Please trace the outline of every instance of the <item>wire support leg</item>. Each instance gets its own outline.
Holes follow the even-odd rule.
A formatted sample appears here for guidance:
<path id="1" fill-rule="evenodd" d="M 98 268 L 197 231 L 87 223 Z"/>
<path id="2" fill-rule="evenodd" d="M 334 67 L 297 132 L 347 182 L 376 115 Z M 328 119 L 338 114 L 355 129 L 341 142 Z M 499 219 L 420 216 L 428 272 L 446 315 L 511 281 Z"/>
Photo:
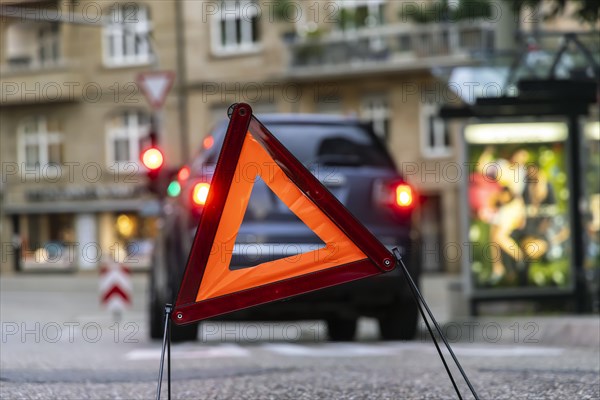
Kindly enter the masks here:
<path id="1" fill-rule="evenodd" d="M 401 266 L 406 277 L 422 317 L 434 342 L 435 346 L 447 372 L 459 399 L 462 400 L 462 397 L 437 341 L 423 310 L 423 306 L 435 327 L 437 332 L 444 343 L 453 360 L 458 368 L 462 376 L 469 388 L 473 396 L 476 400 L 480 400 L 476 392 L 447 340 L 429 307 L 409 273 L 407 268 L 403 261 L 400 253 L 398 249 L 394 247 L 393 253 L 397 261 Z"/>
<path id="2" fill-rule="evenodd" d="M 160 400 L 163 376 L 164 365 L 165 351 L 168 347 L 167 361 L 168 365 L 167 377 L 168 379 L 168 399 L 171 400 L 171 383 L 170 360 L 170 352 L 171 330 L 170 317 L 173 309 L 171 304 L 165 304 L 165 322 L 161 355 L 157 388 L 156 396 L 156 400 Z"/>

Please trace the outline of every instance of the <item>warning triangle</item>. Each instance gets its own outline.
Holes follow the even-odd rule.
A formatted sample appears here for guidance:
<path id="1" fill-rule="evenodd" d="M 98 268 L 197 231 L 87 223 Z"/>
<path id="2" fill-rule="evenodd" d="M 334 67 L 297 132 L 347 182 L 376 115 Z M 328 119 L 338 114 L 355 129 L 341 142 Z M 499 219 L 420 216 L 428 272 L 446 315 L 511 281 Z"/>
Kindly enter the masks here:
<path id="1" fill-rule="evenodd" d="M 252 109 L 246 104 L 238 104 L 233 107 L 231 118 L 215 171 L 206 203 L 191 251 L 175 305 L 174 319 L 176 323 L 189 323 L 221 314 L 276 300 L 392 270 L 395 266 L 390 252 L 363 226 L 356 220 L 334 196 L 252 115 Z M 236 239 L 257 177 L 261 179 L 288 208 L 325 243 L 324 247 L 296 255 L 262 263 L 250 268 L 230 269 Z"/>

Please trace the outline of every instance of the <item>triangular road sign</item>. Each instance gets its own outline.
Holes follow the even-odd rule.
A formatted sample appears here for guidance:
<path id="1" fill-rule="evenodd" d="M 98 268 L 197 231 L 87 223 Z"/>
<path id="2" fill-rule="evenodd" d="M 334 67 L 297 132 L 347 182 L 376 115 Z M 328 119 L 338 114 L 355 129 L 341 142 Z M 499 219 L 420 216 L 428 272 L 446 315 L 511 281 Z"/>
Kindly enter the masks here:
<path id="1" fill-rule="evenodd" d="M 225 313 L 390 271 L 395 267 L 393 255 L 359 222 L 344 207 L 253 115 L 249 105 L 241 103 L 234 106 L 228 128 L 217 164 L 204 210 L 192 247 L 175 305 L 173 320 L 179 324 L 191 323 Z M 250 268 L 231 270 L 230 264 L 237 234 L 245 213 L 253 186 L 258 175 L 292 212 L 310 228 L 325 243 L 324 247 L 301 254 L 266 262 Z"/>
<path id="2" fill-rule="evenodd" d="M 153 109 L 160 109 L 163 105 L 175 79 L 175 74 L 171 71 L 153 71 L 149 72 L 144 72 L 137 75 L 137 83 L 140 89 Z"/>

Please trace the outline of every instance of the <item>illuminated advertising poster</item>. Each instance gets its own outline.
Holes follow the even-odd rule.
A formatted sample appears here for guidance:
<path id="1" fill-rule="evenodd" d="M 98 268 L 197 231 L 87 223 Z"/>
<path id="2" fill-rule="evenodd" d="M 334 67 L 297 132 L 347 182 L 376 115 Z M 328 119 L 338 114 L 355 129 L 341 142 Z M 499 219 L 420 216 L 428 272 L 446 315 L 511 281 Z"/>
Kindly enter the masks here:
<path id="1" fill-rule="evenodd" d="M 584 157 L 584 185 L 583 189 L 584 193 L 585 205 L 583 212 L 584 244 L 584 270 L 586 279 L 590 284 L 589 291 L 595 299 L 595 303 L 596 311 L 600 306 L 600 121 L 588 121 L 583 124 L 584 149 L 583 153 Z"/>
<path id="2" fill-rule="evenodd" d="M 468 125 L 465 130 L 469 176 L 467 191 L 468 205 L 468 237 L 471 247 L 471 255 L 469 262 L 470 280 L 475 291 L 505 291 L 515 293 L 547 292 L 544 288 L 569 290 L 572 286 L 570 227 L 568 204 L 569 199 L 566 142 L 568 131 L 567 124 L 554 122 L 537 122 L 533 123 L 501 123 Z"/>

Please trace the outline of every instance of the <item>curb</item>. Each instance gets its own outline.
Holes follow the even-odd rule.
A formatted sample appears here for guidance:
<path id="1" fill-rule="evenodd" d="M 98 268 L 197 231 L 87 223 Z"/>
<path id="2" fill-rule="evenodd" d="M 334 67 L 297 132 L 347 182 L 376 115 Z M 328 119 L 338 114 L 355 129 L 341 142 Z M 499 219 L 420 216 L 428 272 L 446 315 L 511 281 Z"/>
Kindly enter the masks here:
<path id="1" fill-rule="evenodd" d="M 546 317 L 531 317 L 467 318 L 441 323 L 442 331 L 450 343 L 483 343 L 515 345 L 600 348 L 600 318 L 594 315 L 585 315 L 583 316 Z M 417 340 L 424 341 L 430 340 L 429 334 L 423 321 L 420 321 Z"/>

